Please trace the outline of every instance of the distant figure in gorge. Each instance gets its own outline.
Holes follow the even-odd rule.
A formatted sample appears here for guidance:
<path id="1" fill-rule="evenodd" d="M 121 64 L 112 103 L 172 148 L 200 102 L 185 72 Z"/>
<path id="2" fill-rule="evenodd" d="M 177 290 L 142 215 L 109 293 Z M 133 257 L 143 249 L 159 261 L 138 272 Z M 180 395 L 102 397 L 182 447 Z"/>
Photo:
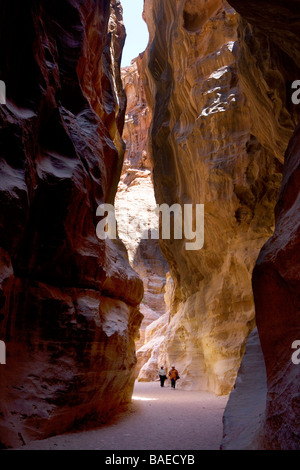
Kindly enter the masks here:
<path id="1" fill-rule="evenodd" d="M 158 372 L 159 378 L 160 379 L 161 387 L 164 387 L 164 383 L 167 378 L 166 373 L 166 369 L 165 371 L 164 366 L 161 366 Z"/>
<path id="2" fill-rule="evenodd" d="M 169 372 L 169 376 L 171 380 L 171 387 L 175 389 L 176 382 L 179 378 L 179 374 L 175 366 L 172 366 L 171 370 Z"/>

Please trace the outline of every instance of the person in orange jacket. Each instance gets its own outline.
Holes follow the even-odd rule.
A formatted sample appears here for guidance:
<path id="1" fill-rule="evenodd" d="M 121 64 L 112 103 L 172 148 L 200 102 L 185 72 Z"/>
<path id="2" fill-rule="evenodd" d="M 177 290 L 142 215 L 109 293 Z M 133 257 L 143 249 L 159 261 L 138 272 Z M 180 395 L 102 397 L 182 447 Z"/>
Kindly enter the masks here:
<path id="1" fill-rule="evenodd" d="M 176 381 L 178 380 L 179 376 L 177 369 L 176 370 L 175 366 L 172 366 L 171 370 L 169 372 L 169 376 L 171 380 L 171 387 L 175 389 Z"/>

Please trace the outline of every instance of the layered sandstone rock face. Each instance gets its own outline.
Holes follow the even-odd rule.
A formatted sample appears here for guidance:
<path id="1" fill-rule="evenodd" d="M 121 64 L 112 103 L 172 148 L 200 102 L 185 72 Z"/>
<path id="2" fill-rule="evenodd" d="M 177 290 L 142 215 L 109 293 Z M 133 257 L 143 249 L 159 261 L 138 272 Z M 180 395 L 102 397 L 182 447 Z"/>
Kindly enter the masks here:
<path id="1" fill-rule="evenodd" d="M 166 275 L 168 268 L 166 261 L 163 257 L 157 240 L 151 237 L 151 231 L 158 231 L 159 219 L 155 211 L 156 207 L 152 177 L 152 165 L 149 158 L 148 145 L 148 135 L 151 119 L 151 112 L 147 104 L 142 80 L 143 70 L 141 70 L 143 64 L 142 55 L 132 61 L 131 65 L 122 69 L 122 81 L 127 97 L 127 105 L 123 137 L 126 147 L 123 168 L 115 201 L 116 215 L 120 237 L 127 248 L 130 264 L 143 280 L 144 288 L 144 297 L 139 309 L 144 316 L 140 330 L 140 338 L 136 342 L 137 349 L 144 345 L 146 327 L 166 312 L 164 297 L 166 280 Z"/>
<path id="2" fill-rule="evenodd" d="M 255 324 L 251 278 L 252 270 L 260 249 L 272 232 L 274 222 L 273 211 L 281 179 L 282 165 L 267 147 L 263 147 L 252 132 L 253 125 L 247 100 L 242 90 L 236 64 L 239 51 L 237 40 L 238 21 L 236 12 L 227 3 L 220 0 L 201 0 L 171 1 L 146 0 L 144 14 L 150 33 L 150 43 L 143 60 L 147 64 L 145 81 L 148 100 L 152 108 L 153 116 L 151 130 L 151 155 L 154 167 L 154 185 L 158 204 L 205 204 L 203 249 L 186 250 L 186 240 L 162 240 L 161 249 L 169 264 L 174 284 L 169 323 L 160 349 L 165 365 L 173 363 L 180 370 L 180 387 L 204 389 L 220 394 L 227 394 L 232 388 L 248 336 Z"/>
<path id="3" fill-rule="evenodd" d="M 7 105 L 0 108 L 1 118 L 0 196 L 1 204 L 0 243 L 1 247 L 0 290 L 0 338 L 7 343 L 7 362 L 0 367 L 0 441 L 2 446 L 18 446 L 29 441 L 66 431 L 82 421 L 100 422 L 121 404 L 130 400 L 134 381 L 136 361 L 134 339 L 138 332 L 141 316 L 137 307 L 143 296 L 142 282 L 127 262 L 125 249 L 120 241 L 102 241 L 96 238 L 96 208 L 100 203 L 113 201 L 121 171 L 123 156 L 122 132 L 126 101 L 122 88 L 119 69 L 124 32 L 119 1 L 85 0 L 81 2 L 61 0 L 49 2 L 18 2 L 18 6 L 7 1 L 1 2 L 1 77 L 7 85 Z"/>
<path id="4" fill-rule="evenodd" d="M 300 339 L 299 307 L 300 303 L 299 253 L 300 239 L 300 212 L 299 199 L 300 177 L 300 133 L 298 125 L 285 153 L 283 181 L 275 212 L 276 222 L 274 234 L 261 251 L 253 273 L 253 286 L 257 326 L 266 367 L 267 383 L 266 397 L 260 397 L 265 410 L 265 421 L 258 437 L 257 447 L 271 449 L 300 449 L 299 404 L 300 391 L 299 384 L 300 366 L 291 361 L 293 341 Z M 293 129 L 300 119 L 300 107 L 293 105 L 291 98 L 292 92 L 291 84 L 300 78 L 300 45 L 299 41 L 300 9 L 296 1 L 255 1 L 243 2 L 229 0 L 242 16 L 239 27 L 240 49 L 238 65 L 255 123 L 254 130 L 256 136 L 277 158 L 281 159 Z M 236 442 L 234 430 L 239 419 L 238 406 L 231 426 L 227 427 L 226 445 L 232 448 Z M 259 390 L 252 370 L 248 370 L 246 380 Z M 243 399 L 248 392 L 246 388 Z"/>

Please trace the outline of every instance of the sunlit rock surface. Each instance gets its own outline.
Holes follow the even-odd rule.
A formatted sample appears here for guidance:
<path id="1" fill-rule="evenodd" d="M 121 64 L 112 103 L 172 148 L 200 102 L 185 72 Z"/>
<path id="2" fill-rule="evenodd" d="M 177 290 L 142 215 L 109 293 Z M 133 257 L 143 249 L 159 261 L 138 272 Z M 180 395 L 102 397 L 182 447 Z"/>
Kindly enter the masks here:
<path id="1" fill-rule="evenodd" d="M 153 114 L 150 136 L 150 145 L 154 168 L 154 187 L 158 204 L 205 204 L 204 248 L 186 251 L 185 240 L 162 240 L 161 245 L 162 251 L 168 262 L 174 282 L 174 288 L 166 337 L 159 348 L 166 364 L 174 363 L 180 372 L 180 387 L 210 390 L 218 394 L 226 394 L 232 389 L 244 350 L 247 337 L 255 325 L 251 278 L 252 270 L 260 249 L 272 232 L 274 223 L 273 210 L 281 181 L 282 163 L 262 145 L 252 133 L 253 124 L 248 102 L 242 89 L 237 69 L 239 50 L 237 39 L 238 18 L 232 7 L 220 0 L 175 2 L 171 1 L 146 0 L 143 14 L 150 31 L 150 44 L 144 56 L 146 96 Z"/>
<path id="2" fill-rule="evenodd" d="M 164 348 L 165 338 L 170 318 L 170 310 L 172 302 L 174 289 L 174 283 L 172 278 L 168 272 L 166 278 L 164 300 L 164 304 L 166 309 L 166 313 L 155 320 L 146 324 L 144 335 L 144 342 L 137 351 L 137 370 L 139 371 L 138 380 L 141 381 L 153 381 L 158 379 L 158 369 L 162 366 L 168 369 L 169 365 L 168 359 L 166 356 Z"/>
<path id="3" fill-rule="evenodd" d="M 7 364 L 0 367 L 0 446 L 16 446 L 75 428 L 80 422 L 90 425 L 104 421 L 121 404 L 130 401 L 135 377 L 135 341 L 141 321 L 138 305 L 143 296 L 142 282 L 127 262 L 125 249 L 120 241 L 100 241 L 96 236 L 96 207 L 103 202 L 113 202 L 122 166 L 124 147 L 121 139 L 126 103 L 119 72 L 120 58 L 124 37 L 120 1 L 85 0 L 81 2 L 61 0 L 49 2 L 16 2 L 2 1 L 0 8 L 1 77 L 7 85 L 7 105 L 0 108 L 0 197 L 1 201 L 0 232 L 1 259 L 0 270 L 0 338 L 7 343 Z"/>
<path id="4" fill-rule="evenodd" d="M 162 365 L 166 367 L 164 362 L 164 358 L 161 353 L 161 346 L 164 341 L 169 319 L 169 313 L 167 312 L 156 320 L 150 323 L 145 330 L 145 339 L 144 343 L 137 351 L 137 359 L 138 361 L 137 368 L 139 370 L 138 381 L 153 381 L 158 379 L 158 370 Z"/>

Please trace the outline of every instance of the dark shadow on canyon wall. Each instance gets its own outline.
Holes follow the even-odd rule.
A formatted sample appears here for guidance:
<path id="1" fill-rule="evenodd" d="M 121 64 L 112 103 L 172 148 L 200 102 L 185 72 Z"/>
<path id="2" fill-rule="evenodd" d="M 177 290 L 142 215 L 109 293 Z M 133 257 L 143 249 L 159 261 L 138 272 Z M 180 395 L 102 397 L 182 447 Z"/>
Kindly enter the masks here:
<path id="1" fill-rule="evenodd" d="M 238 69 L 250 107 L 253 124 L 253 133 L 261 143 L 280 159 L 284 154 L 284 167 L 282 184 L 275 210 L 275 229 L 274 234 L 261 250 L 253 272 L 253 287 L 256 317 L 259 339 L 256 344 L 256 354 L 259 358 L 261 346 L 266 368 L 267 387 L 264 394 L 259 394 L 259 384 L 255 382 L 254 375 L 246 360 L 237 382 L 237 397 L 241 404 L 247 393 L 256 393 L 256 401 L 263 412 L 259 418 L 260 426 L 242 445 L 251 447 L 251 439 L 255 440 L 252 448 L 279 449 L 300 449 L 300 422 L 299 418 L 300 388 L 300 367 L 291 361 L 293 342 L 300 338 L 299 308 L 300 304 L 300 204 L 299 199 L 300 179 L 299 166 L 300 158 L 299 147 L 300 137 L 299 130 L 300 106 L 292 103 L 292 83 L 300 78 L 300 42 L 299 38 L 300 18 L 300 7 L 298 2 L 277 0 L 271 2 L 251 0 L 246 2 L 228 1 L 241 15 L 239 22 L 239 34 L 240 52 L 238 58 Z M 228 417 L 237 426 L 241 408 L 237 403 L 237 411 L 230 416 L 230 408 L 225 414 L 225 435 L 229 448 L 242 448 L 238 435 L 247 429 L 251 417 L 231 434 L 231 427 L 226 425 Z M 253 374 L 250 390 L 239 391 L 239 383 L 246 380 L 250 382 Z M 252 422 L 259 416 L 253 414 Z"/>
<path id="2" fill-rule="evenodd" d="M 0 367 L 0 441 L 2 446 L 19 446 L 33 439 L 39 439 L 73 429 L 82 421 L 95 424 L 103 421 L 122 404 L 130 401 L 134 382 L 136 358 L 134 342 L 142 317 L 137 307 L 143 296 L 142 281 L 129 265 L 124 247 L 120 241 L 101 241 L 96 236 L 96 209 L 100 203 L 113 201 L 122 168 L 124 146 L 121 137 L 127 100 L 120 79 L 120 61 L 125 35 L 119 1 L 86 0 L 79 2 L 71 0 L 14 2 L 3 0 L 0 7 L 0 74 L 7 86 L 7 105 L 0 108 L 0 194 L 1 205 L 0 226 L 0 337 L 7 345 L 7 364 Z"/>

